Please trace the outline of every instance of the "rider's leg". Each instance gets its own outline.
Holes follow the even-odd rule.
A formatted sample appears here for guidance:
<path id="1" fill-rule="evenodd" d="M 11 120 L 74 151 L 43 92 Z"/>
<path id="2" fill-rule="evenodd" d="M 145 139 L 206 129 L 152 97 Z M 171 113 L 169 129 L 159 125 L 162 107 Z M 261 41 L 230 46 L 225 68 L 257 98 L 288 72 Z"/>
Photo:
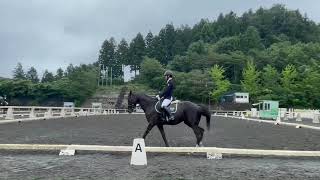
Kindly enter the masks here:
<path id="1" fill-rule="evenodd" d="M 167 118 L 166 111 L 164 108 L 166 106 L 167 102 L 165 102 L 165 99 L 164 99 L 161 104 L 161 110 L 162 120 L 165 121 L 166 121 L 166 116 Z"/>
<path id="2" fill-rule="evenodd" d="M 164 99 L 164 100 L 161 106 L 162 108 L 166 113 L 168 117 L 168 121 L 171 120 L 173 120 L 173 116 L 172 115 L 169 107 L 168 106 L 170 105 L 171 101 L 170 99 Z"/>

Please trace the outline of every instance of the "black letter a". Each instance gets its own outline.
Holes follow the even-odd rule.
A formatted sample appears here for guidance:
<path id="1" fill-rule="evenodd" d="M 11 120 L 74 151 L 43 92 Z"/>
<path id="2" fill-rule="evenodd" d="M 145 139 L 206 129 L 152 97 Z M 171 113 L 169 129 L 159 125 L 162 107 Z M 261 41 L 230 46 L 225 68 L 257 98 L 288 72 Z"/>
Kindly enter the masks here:
<path id="1" fill-rule="evenodd" d="M 140 144 L 138 143 L 136 147 L 135 152 L 138 150 L 140 150 L 141 153 L 142 151 Z"/>

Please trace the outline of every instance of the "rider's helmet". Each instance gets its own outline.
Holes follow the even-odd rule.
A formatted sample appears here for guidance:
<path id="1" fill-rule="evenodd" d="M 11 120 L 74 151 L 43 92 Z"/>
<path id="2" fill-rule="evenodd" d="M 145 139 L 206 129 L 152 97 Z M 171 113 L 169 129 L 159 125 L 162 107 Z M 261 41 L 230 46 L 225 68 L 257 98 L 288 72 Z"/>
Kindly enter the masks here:
<path id="1" fill-rule="evenodd" d="M 171 76 L 172 77 L 173 76 L 173 72 L 169 70 L 167 70 L 166 72 L 165 70 L 164 76 Z"/>

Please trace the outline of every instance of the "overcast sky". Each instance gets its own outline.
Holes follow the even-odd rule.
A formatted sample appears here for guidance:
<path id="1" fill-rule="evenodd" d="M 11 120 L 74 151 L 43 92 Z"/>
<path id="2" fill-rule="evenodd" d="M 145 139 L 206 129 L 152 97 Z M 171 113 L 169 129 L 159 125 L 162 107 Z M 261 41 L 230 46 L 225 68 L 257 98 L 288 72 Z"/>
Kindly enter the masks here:
<path id="1" fill-rule="evenodd" d="M 187 24 L 191 26 L 198 22 L 202 18 L 215 19 L 221 13 L 227 13 L 232 10 L 238 14 L 242 13 L 250 8 L 254 10 L 261 6 L 264 7 L 270 7 L 276 3 L 284 4 L 291 9 L 298 9 L 316 22 L 320 22 L 320 0 L 223 0 L 151 0 L 0 0 L 0 76 L 5 77 L 11 77 L 12 71 L 19 61 L 26 69 L 34 66 L 41 75 L 45 68 L 55 72 L 58 67 L 64 68 L 70 63 L 77 65 L 81 63 L 91 63 L 97 60 L 99 50 L 102 43 L 106 38 L 115 37 L 118 42 L 122 38 L 129 40 L 141 31 L 145 36 L 149 30 L 156 34 L 166 23 L 172 23 L 176 26 L 183 24 Z"/>

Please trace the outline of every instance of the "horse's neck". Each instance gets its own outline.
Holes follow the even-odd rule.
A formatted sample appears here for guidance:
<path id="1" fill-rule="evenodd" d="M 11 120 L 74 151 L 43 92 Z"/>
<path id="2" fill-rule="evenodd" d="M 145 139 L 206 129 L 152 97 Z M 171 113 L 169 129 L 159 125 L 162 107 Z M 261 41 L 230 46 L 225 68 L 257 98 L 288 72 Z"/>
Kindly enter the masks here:
<path id="1" fill-rule="evenodd" d="M 141 95 L 139 98 L 139 103 L 141 107 L 144 111 L 145 113 L 149 108 L 153 108 L 153 106 L 155 103 L 155 102 L 152 98 L 145 95 Z"/>

